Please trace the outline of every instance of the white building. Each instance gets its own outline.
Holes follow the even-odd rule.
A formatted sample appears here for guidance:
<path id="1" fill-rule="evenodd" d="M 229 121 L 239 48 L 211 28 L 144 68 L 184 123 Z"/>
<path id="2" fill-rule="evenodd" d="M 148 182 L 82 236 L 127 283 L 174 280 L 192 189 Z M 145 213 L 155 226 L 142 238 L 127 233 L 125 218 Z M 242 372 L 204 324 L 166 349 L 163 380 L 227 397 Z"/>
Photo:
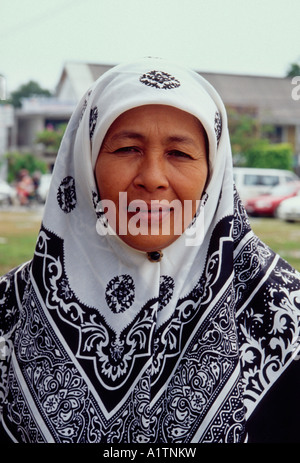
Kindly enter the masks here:
<path id="1" fill-rule="evenodd" d="M 11 138 L 12 132 L 14 125 L 14 113 L 12 105 L 0 105 L 0 179 L 6 177 L 6 164 L 4 156 L 8 150 L 11 145 Z"/>

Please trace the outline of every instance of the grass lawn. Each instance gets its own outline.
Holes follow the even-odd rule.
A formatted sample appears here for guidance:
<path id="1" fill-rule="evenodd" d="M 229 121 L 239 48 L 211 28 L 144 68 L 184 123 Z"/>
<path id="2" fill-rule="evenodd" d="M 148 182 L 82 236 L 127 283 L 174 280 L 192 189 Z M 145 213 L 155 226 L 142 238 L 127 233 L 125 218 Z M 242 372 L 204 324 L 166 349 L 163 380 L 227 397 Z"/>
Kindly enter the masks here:
<path id="1" fill-rule="evenodd" d="M 40 227 L 41 219 L 41 212 L 37 211 L 24 209 L 16 211 L 0 211 L 0 275 L 3 275 L 16 266 L 30 259 L 33 255 L 38 232 Z M 300 223 L 291 224 L 280 221 L 276 219 L 266 219 L 254 218 L 250 220 L 254 232 L 268 245 L 292 265 L 300 271 Z"/>
<path id="2" fill-rule="evenodd" d="M 12 212 L 8 211 L 0 211 L 0 275 L 3 275 L 13 268 L 32 258 L 33 255 L 41 221 L 41 214 L 36 211 L 26 210 L 25 209 Z"/>
<path id="3" fill-rule="evenodd" d="M 250 222 L 253 230 L 269 247 L 280 254 L 280 256 L 290 263 L 295 268 L 300 272 L 300 223 L 288 223 L 272 218 L 250 218 Z"/>

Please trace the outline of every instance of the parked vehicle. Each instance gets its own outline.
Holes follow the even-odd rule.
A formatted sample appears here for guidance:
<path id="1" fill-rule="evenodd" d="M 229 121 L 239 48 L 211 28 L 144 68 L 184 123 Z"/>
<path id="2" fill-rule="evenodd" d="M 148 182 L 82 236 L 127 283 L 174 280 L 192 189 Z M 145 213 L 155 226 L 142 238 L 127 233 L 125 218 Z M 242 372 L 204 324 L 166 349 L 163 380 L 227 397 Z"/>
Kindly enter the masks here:
<path id="1" fill-rule="evenodd" d="M 0 180 L 0 204 L 12 204 L 16 201 L 17 195 L 17 193 L 15 189 L 9 185 L 6 181 L 2 180 Z"/>
<path id="2" fill-rule="evenodd" d="M 300 191 L 297 196 L 290 198 L 287 199 L 281 202 L 277 210 L 277 217 L 288 222 L 293 222 L 300 221 Z"/>
<path id="3" fill-rule="evenodd" d="M 242 201 L 264 194 L 269 194 L 274 187 L 278 185 L 285 184 L 292 181 L 300 180 L 295 173 L 287 170 L 259 168 L 249 168 L 235 167 L 233 170 L 234 178 L 236 186 Z"/>
<path id="4" fill-rule="evenodd" d="M 45 174 L 41 176 L 39 185 L 37 189 L 37 197 L 39 202 L 45 203 L 48 193 L 51 181 L 52 175 L 53 174 Z"/>
<path id="5" fill-rule="evenodd" d="M 297 195 L 300 191 L 300 181 L 295 182 L 291 182 L 284 184 L 278 186 L 273 188 L 270 194 L 262 195 L 249 199 L 244 202 L 245 207 L 248 214 L 254 216 L 277 216 L 277 209 L 281 202 L 287 199 Z"/>

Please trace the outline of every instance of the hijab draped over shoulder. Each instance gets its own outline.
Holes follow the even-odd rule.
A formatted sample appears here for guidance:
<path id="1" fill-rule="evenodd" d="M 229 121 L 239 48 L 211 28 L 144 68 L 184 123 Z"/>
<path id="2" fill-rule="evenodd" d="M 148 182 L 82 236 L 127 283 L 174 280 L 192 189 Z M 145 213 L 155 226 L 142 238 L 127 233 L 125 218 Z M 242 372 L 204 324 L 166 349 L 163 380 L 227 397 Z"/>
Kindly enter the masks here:
<path id="1" fill-rule="evenodd" d="M 146 58 L 133 63 L 116 66 L 100 77 L 81 99 L 69 122 L 58 155 L 33 259 L 0 279 L 0 400 L 3 432 L 15 442 L 126 443 L 148 443 L 247 442 L 247 422 L 262 400 L 289 366 L 297 360 L 299 339 L 300 289 L 299 274 L 254 235 L 233 182 L 232 159 L 224 105 L 214 88 L 197 73 L 159 59 Z M 187 112 L 199 119 L 207 134 L 209 155 L 209 178 L 197 213 L 190 227 L 173 243 L 163 250 L 163 258 L 158 262 L 150 261 L 146 253 L 131 248 L 111 231 L 102 209 L 94 174 L 95 165 L 104 136 L 115 119 L 127 110 L 147 104 L 169 105 Z"/>

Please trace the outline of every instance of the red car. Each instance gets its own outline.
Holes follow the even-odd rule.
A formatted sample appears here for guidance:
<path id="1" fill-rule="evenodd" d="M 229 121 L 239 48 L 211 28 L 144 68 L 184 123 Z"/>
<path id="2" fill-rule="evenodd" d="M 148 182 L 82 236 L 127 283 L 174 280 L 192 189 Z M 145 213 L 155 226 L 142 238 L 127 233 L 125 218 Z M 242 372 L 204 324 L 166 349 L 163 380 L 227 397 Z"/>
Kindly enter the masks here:
<path id="1" fill-rule="evenodd" d="M 244 204 L 248 214 L 254 216 L 267 216 L 272 217 L 276 216 L 276 211 L 280 203 L 284 200 L 297 195 L 300 190 L 300 182 L 296 181 L 297 182 L 288 182 L 288 183 L 279 185 L 273 188 L 270 194 L 266 194 L 246 200 Z"/>

